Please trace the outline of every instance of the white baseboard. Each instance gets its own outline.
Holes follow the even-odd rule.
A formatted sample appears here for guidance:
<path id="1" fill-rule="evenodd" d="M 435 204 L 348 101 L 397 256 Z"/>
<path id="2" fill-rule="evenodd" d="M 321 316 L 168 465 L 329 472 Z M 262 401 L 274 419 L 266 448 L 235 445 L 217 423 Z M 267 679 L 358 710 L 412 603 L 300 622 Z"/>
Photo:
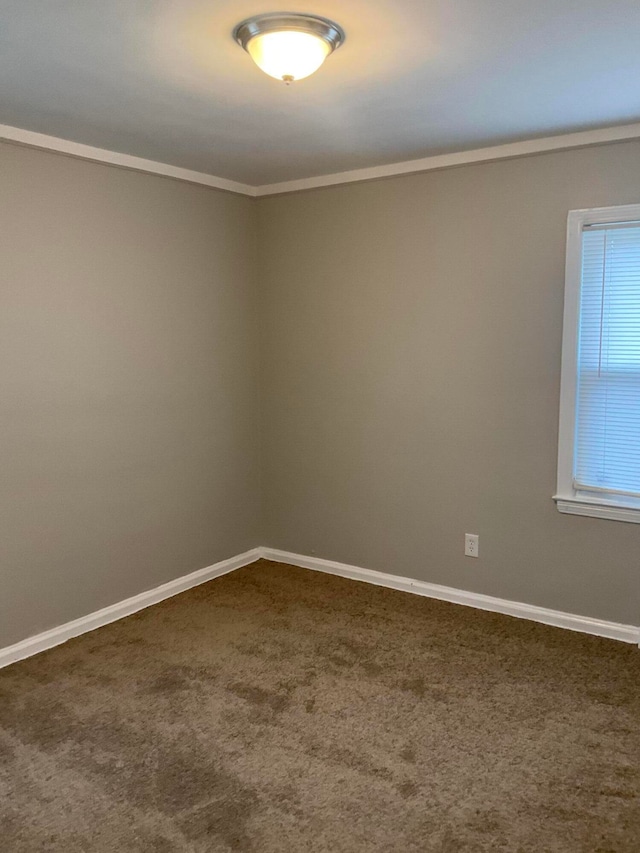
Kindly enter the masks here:
<path id="1" fill-rule="evenodd" d="M 26 639 L 0 650 L 0 668 L 29 657 L 65 642 L 70 639 L 120 619 L 194 587 L 254 562 L 262 556 L 262 549 L 256 548 L 244 553 L 196 571 L 62 625 Z"/>
<path id="2" fill-rule="evenodd" d="M 0 650 L 0 668 L 24 659 L 61 644 L 70 639 L 130 615 L 189 589 L 252 563 L 261 558 L 322 572 L 480 609 L 500 613 L 549 625 L 630 643 L 640 643 L 640 627 L 611 622 L 562 612 L 425 582 L 318 558 L 310 557 L 266 547 L 259 547 L 194 572 L 52 629 L 26 639 Z"/>
<path id="3" fill-rule="evenodd" d="M 262 558 L 369 583 L 475 608 L 508 615 L 557 627 L 630 643 L 640 644 L 640 627 L 611 622 L 498 598 L 371 570 L 319 558 L 305 556 L 266 547 L 259 549 Z"/>

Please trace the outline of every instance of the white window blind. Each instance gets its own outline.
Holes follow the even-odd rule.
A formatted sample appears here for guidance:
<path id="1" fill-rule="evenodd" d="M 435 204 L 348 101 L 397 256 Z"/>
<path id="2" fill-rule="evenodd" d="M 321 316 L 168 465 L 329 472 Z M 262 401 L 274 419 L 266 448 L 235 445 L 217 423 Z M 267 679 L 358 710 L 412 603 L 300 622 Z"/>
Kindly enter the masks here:
<path id="1" fill-rule="evenodd" d="M 585 226 L 582 233 L 582 251 L 575 439 L 573 476 L 575 489 L 588 492 L 640 496 L 640 222 Z"/>

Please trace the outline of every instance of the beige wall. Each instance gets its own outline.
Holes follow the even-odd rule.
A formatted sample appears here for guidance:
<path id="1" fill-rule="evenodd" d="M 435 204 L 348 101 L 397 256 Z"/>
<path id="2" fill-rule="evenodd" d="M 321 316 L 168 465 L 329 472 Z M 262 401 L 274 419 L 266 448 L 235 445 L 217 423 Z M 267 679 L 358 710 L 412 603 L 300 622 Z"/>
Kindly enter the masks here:
<path id="1" fill-rule="evenodd" d="M 635 142 L 480 165 L 264 199 L 259 202 L 259 249 L 262 297 L 265 504 L 269 545 L 464 589 L 636 625 L 640 615 L 640 525 L 559 515 L 551 499 L 555 489 L 566 219 L 568 209 L 640 202 L 640 144 Z M 480 533 L 480 560 L 463 557 L 464 532 Z"/>
<path id="2" fill-rule="evenodd" d="M 0 518 L 0 647 L 260 544 L 264 544 L 572 612 L 637 624 L 640 613 L 640 526 L 559 515 L 554 505 L 566 211 L 573 208 L 636 202 L 640 199 L 640 143 L 625 143 L 253 201 L 206 188 L 9 145 L 0 145 Z M 480 560 L 463 557 L 463 533 L 480 533 Z M 261 518 L 259 477 L 263 478 L 266 533 Z"/>
<path id="3" fill-rule="evenodd" d="M 0 148 L 0 519 L 0 647 L 258 545 L 259 539 L 257 402 L 255 359 L 255 205 L 249 199 L 183 183 L 4 144 Z"/>

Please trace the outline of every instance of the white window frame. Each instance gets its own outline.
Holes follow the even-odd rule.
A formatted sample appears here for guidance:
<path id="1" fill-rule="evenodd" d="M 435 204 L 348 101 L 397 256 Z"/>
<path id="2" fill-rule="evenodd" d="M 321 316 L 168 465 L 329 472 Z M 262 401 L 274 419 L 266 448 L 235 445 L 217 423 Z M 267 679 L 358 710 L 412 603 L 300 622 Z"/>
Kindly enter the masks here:
<path id="1" fill-rule="evenodd" d="M 586 225 L 640 220 L 640 204 L 569 211 L 567 232 L 564 310 L 558 456 L 557 491 L 553 498 L 560 512 L 629 522 L 640 523 L 640 498 L 616 495 L 597 497 L 575 489 L 573 481 L 575 447 L 578 362 L 578 340 L 582 275 L 582 231 Z"/>

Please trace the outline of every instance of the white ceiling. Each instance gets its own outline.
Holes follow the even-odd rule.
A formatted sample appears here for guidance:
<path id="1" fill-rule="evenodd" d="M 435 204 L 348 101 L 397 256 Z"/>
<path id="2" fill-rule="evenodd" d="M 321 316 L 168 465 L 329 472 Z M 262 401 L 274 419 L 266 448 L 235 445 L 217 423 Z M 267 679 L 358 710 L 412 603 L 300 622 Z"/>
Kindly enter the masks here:
<path id="1" fill-rule="evenodd" d="M 283 5 L 265 0 L 0 0 L 0 123 L 191 169 L 257 186 L 523 139 L 640 120 L 640 0 L 307 0 Z M 261 73 L 230 37 L 235 23 L 254 13 L 284 10 L 316 13 L 336 20 L 346 30 L 347 40 L 315 76 L 287 87 Z"/>

